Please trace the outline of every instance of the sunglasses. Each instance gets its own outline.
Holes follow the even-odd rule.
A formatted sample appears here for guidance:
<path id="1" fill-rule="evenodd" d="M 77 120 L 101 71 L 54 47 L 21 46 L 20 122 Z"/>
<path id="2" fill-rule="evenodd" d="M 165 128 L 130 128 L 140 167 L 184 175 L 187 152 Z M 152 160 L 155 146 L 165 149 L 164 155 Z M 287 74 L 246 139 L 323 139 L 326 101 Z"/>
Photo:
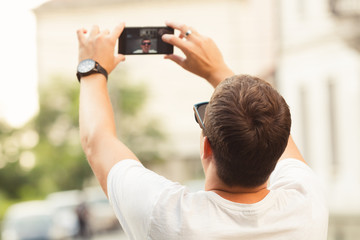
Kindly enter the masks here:
<path id="1" fill-rule="evenodd" d="M 151 42 L 144 42 L 142 43 L 141 44 L 141 45 L 145 45 L 150 46 L 151 44 Z"/>
<path id="2" fill-rule="evenodd" d="M 203 130 L 205 129 L 203 118 L 204 120 L 204 118 L 206 107 L 207 106 L 209 102 L 200 102 L 202 103 L 195 104 L 193 107 L 194 112 L 196 121 Z"/>

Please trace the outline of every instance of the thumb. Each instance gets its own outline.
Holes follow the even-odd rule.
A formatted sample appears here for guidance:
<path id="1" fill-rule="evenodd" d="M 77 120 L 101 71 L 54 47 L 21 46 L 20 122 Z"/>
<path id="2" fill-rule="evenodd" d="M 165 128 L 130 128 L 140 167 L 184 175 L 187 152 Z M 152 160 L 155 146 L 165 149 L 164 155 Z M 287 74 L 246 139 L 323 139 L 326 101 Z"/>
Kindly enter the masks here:
<path id="1" fill-rule="evenodd" d="M 165 55 L 164 59 L 165 57 L 165 59 L 169 59 L 173 61 L 179 65 L 184 68 L 184 66 L 185 58 L 179 56 L 177 55 L 171 54 L 169 55 Z"/>
<path id="2" fill-rule="evenodd" d="M 115 56 L 115 66 L 119 64 L 120 62 L 125 61 L 125 56 L 121 54 L 119 54 Z"/>

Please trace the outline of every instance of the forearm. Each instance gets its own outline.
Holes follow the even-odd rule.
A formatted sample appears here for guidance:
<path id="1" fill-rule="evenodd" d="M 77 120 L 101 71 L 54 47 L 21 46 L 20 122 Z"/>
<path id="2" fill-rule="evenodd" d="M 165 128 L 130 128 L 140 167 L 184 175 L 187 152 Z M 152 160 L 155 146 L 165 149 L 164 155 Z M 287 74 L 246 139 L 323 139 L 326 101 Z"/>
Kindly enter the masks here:
<path id="1" fill-rule="evenodd" d="M 80 99 L 79 118 L 81 143 L 85 153 L 87 156 L 92 155 L 96 152 L 103 136 L 111 136 L 116 137 L 116 131 L 113 112 L 111 103 L 107 89 L 106 80 L 104 76 L 100 74 L 93 74 L 82 79 L 80 90 Z"/>
<path id="2" fill-rule="evenodd" d="M 279 160 L 279 161 L 284 159 L 291 158 L 297 159 L 305 163 L 307 163 L 306 162 L 300 152 L 293 139 L 291 135 L 290 134 L 287 146 Z"/>
<path id="3" fill-rule="evenodd" d="M 118 162 L 125 159 L 131 159 L 138 160 L 134 153 L 123 144 L 117 137 L 113 110 L 107 88 L 106 77 L 102 74 L 91 72 L 89 76 L 81 77 L 80 90 L 80 98 L 79 117 L 81 144 L 92 169 L 104 191 L 107 195 L 107 176 L 112 167 Z M 96 61 L 109 75 L 119 62 L 125 61 L 125 56 L 120 54 L 114 55 L 114 50 L 117 40 L 121 33 L 125 25 L 122 23 L 115 27 L 113 31 L 105 30 L 101 31 L 95 24 L 88 35 L 86 29 L 79 29 L 77 32 L 79 43 L 79 60 L 91 59 Z"/>
<path id="4" fill-rule="evenodd" d="M 211 73 L 208 78 L 205 79 L 215 88 L 217 87 L 217 85 L 227 78 L 233 76 L 234 74 L 234 72 L 225 65 L 224 66 L 220 68 L 215 71 L 211 72 Z"/>

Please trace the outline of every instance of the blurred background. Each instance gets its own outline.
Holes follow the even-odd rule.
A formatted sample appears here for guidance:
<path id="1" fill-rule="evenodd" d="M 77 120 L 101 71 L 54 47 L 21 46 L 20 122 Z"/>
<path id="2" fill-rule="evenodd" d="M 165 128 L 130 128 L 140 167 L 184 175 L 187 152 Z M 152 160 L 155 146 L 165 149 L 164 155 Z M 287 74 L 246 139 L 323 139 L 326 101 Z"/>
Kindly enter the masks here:
<path id="1" fill-rule="evenodd" d="M 111 29 L 122 20 L 128 26 L 163 26 L 165 20 L 182 22 L 213 38 L 221 50 L 228 65 L 238 74 L 244 73 L 263 77 L 272 83 L 286 99 L 291 109 L 293 122 L 292 133 L 306 160 L 319 176 L 325 189 L 330 211 L 329 240 L 360 239 L 360 29 L 360 0 L 188 0 L 5 0 L 0 9 L 1 36 L 0 41 L 0 63 L 2 71 L 0 79 L 0 217 L 3 239 L 126 239 L 81 150 L 78 131 L 78 103 L 79 85 L 75 76 L 77 63 L 77 43 L 76 30 L 83 27 L 89 29 L 96 23 L 102 29 Z M 194 121 L 192 105 L 209 99 L 214 89 L 203 80 L 183 70 L 174 63 L 159 56 L 127 56 L 110 77 L 109 84 L 119 135 L 148 167 L 172 180 L 185 184 L 194 190 L 202 188 L 203 174 L 199 158 L 199 127 Z M 174 52 L 181 55 L 179 49 Z"/>

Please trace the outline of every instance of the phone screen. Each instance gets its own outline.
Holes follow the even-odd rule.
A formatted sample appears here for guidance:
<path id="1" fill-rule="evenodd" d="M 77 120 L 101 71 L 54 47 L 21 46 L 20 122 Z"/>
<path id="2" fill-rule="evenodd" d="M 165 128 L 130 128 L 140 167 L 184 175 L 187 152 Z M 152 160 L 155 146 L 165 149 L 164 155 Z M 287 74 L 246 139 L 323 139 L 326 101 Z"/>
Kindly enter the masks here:
<path id="1" fill-rule="evenodd" d="M 123 31 L 119 38 L 119 42 L 118 51 L 121 54 L 131 55 L 134 54 L 173 54 L 173 45 L 163 42 L 161 38 L 162 34 L 174 34 L 174 29 L 167 27 L 126 27 Z"/>

